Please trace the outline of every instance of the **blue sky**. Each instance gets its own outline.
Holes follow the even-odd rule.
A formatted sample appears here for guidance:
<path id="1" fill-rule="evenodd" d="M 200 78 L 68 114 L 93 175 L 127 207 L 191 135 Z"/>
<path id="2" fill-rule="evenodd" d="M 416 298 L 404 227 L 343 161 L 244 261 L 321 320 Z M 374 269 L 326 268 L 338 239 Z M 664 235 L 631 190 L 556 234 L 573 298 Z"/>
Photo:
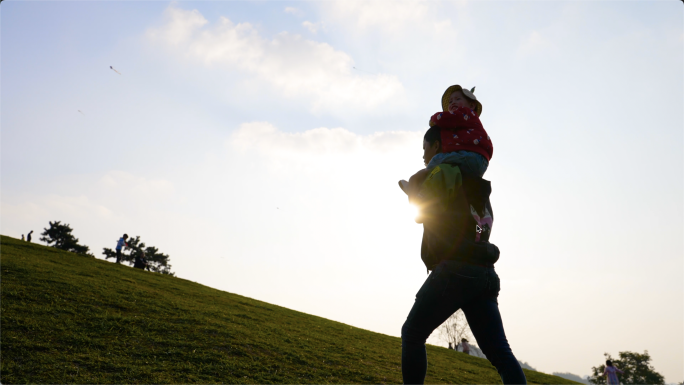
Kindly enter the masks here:
<path id="1" fill-rule="evenodd" d="M 517 356 L 541 370 L 587 374 L 608 352 L 649 350 L 655 366 L 671 382 L 682 382 L 684 355 L 682 329 L 684 322 L 684 204 L 684 76 L 682 5 L 678 1 L 496 2 L 357 1 L 335 2 L 37 2 L 5 0 L 0 8 L 1 55 L 1 234 L 18 237 L 32 229 L 39 233 L 51 219 L 71 223 L 77 237 L 99 256 L 103 247 L 111 247 L 124 231 L 171 255 L 173 270 L 182 278 L 380 332 L 397 336 L 425 274 L 419 255 L 421 228 L 411 221 L 405 198 L 395 184 L 422 167 L 421 139 L 430 115 L 439 110 L 442 91 L 451 84 L 474 87 L 483 107 L 482 121 L 496 148 L 486 178 L 492 181 L 496 223 L 492 239 L 504 253 L 496 268 L 503 281 L 500 303 L 509 339 Z"/>

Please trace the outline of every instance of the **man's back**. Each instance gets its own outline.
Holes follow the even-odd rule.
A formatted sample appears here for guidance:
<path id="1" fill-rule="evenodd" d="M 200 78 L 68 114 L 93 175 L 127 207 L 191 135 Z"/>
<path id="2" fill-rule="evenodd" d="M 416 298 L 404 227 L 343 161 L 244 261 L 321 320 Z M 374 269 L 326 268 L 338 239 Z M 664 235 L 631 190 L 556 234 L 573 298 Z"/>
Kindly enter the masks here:
<path id="1" fill-rule="evenodd" d="M 493 222 L 493 212 L 489 199 L 491 185 L 489 181 L 479 178 L 463 178 L 458 166 L 443 164 L 436 167 L 425 180 L 418 194 L 418 202 L 421 213 L 418 222 L 423 223 L 424 231 L 421 248 L 421 258 L 430 271 L 442 260 L 457 260 L 490 266 L 498 260 L 498 250 L 492 250 L 488 242 Z"/>

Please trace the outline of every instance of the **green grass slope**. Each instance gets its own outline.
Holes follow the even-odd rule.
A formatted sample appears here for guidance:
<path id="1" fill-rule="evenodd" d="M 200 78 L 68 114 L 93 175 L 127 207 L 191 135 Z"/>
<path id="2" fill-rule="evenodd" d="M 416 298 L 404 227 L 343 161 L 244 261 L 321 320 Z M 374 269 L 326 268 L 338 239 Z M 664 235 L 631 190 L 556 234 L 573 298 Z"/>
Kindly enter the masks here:
<path id="1" fill-rule="evenodd" d="M 401 343 L 399 338 L 379 334 L 200 285 L 182 279 L 138 270 L 2 236 L 0 240 L 1 266 L 1 379 L 2 383 L 253 383 L 401 383 L 400 355 Z M 429 367 L 427 383 L 500 383 L 499 376 L 488 361 L 443 348 L 428 345 Z M 529 382 L 552 384 L 575 383 L 562 378 L 526 370 Z"/>

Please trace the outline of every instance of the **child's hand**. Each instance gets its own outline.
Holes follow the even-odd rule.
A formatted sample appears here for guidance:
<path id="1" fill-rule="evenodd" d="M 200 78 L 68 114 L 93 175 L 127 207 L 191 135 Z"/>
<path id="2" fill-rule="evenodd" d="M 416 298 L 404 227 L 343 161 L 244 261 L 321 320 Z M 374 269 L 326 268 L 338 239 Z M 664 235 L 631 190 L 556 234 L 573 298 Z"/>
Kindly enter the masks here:
<path id="1" fill-rule="evenodd" d="M 409 182 L 405 180 L 400 180 L 398 183 L 399 187 L 403 190 L 402 191 L 408 195 L 409 187 Z"/>
<path id="2" fill-rule="evenodd" d="M 408 191 L 409 201 L 411 202 L 417 195 L 421 185 L 424 181 L 430 171 L 427 169 L 422 169 L 409 178 L 409 186 Z"/>

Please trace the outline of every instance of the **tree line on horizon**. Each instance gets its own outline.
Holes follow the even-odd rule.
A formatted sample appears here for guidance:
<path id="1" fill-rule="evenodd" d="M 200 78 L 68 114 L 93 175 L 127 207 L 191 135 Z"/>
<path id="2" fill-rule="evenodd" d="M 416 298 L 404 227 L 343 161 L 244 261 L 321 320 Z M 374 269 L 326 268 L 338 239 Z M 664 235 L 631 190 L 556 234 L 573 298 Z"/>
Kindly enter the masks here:
<path id="1" fill-rule="evenodd" d="M 136 256 L 144 255 L 150 271 L 175 276 L 171 270 L 170 259 L 169 255 L 161 253 L 157 247 L 151 246 L 147 246 L 141 241 L 140 236 L 136 236 L 129 239 L 126 245 L 122 251 L 128 251 L 128 253 L 122 252 L 121 257 L 121 261 L 133 266 Z M 44 242 L 49 246 L 62 250 L 80 254 L 88 257 L 95 258 L 88 246 L 79 244 L 79 239 L 72 234 L 73 230 L 69 224 L 62 224 L 61 221 L 49 221 L 49 228 L 44 228 L 40 240 Z M 103 255 L 105 255 L 105 259 L 116 258 L 116 252 L 108 248 L 103 248 Z"/>

